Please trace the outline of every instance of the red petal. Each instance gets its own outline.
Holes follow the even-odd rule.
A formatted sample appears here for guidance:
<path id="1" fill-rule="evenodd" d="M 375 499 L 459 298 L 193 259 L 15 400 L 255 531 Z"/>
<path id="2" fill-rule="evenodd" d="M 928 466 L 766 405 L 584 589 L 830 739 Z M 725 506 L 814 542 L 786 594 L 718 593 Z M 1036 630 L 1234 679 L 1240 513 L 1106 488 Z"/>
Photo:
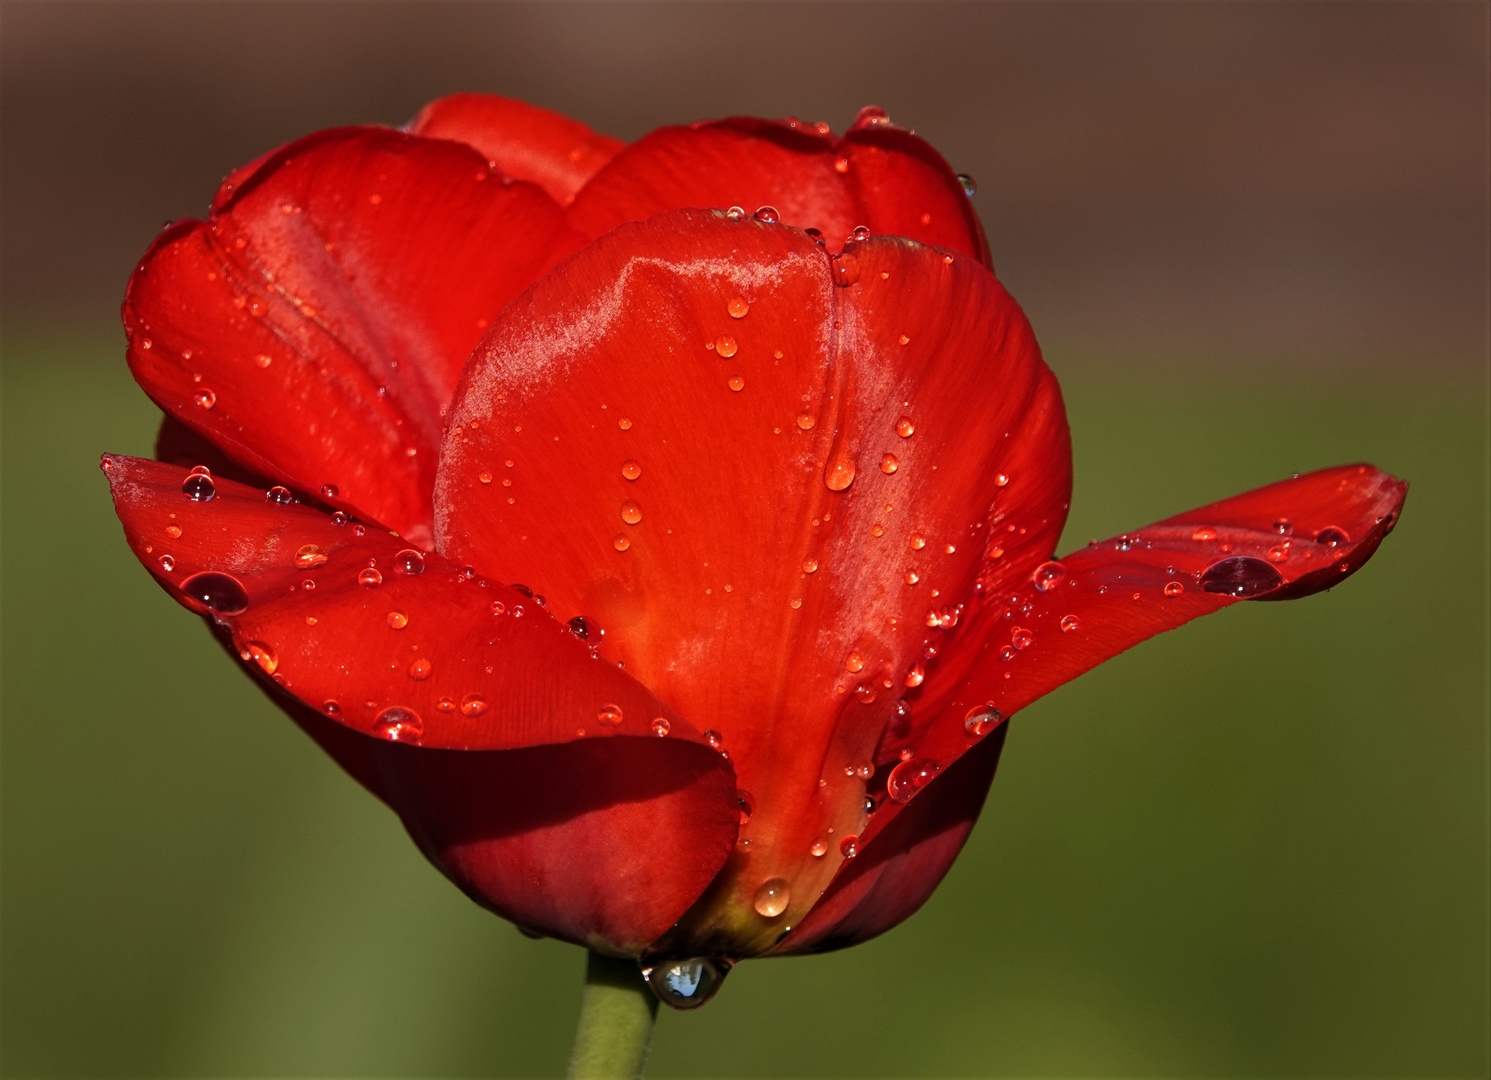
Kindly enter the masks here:
<path id="1" fill-rule="evenodd" d="M 923 718 L 911 736 L 915 757 L 945 767 L 979 741 L 967 719 L 991 708 L 1006 717 L 1083 672 L 1150 637 L 1242 599 L 1289 599 L 1319 591 L 1345 579 L 1368 559 L 1397 520 L 1408 485 L 1369 465 L 1331 468 L 1269 486 L 1162 521 L 1144 529 L 1073 552 L 1018 583 L 992 588 L 929 679 L 913 709 Z M 867 844 L 895 820 L 903 805 L 888 800 L 876 813 L 863 838 Z M 996 724 L 984 721 L 984 735 Z"/>
<path id="2" fill-rule="evenodd" d="M 443 450 L 436 509 L 442 550 L 543 590 L 560 617 L 594 616 L 607 631 L 605 650 L 696 725 L 719 731 L 756 808 L 745 833 L 752 846 L 680 932 L 725 935 L 732 956 L 765 949 L 815 900 L 841 857 L 829 838 L 861 830 L 865 781 L 855 768 L 873 761 L 909 671 L 944 631 L 928 629 L 928 612 L 952 611 L 979 571 L 987 508 L 1021 522 L 1029 549 L 1049 556 L 1064 517 L 1070 451 L 1058 393 L 1017 306 L 982 265 L 901 239 L 871 239 L 834 263 L 800 231 L 682 210 L 617 230 L 579 254 L 506 309 L 467 369 Z M 765 921 L 751 909 L 757 887 L 775 875 L 791 880 L 792 907 Z M 834 272 L 857 260 L 858 284 L 836 289 Z M 1005 468 L 1026 480 L 1000 487 Z"/>
<path id="3" fill-rule="evenodd" d="M 330 501 L 429 542 L 430 500 L 441 414 L 465 359 L 497 309 L 579 243 L 553 201 L 532 185 L 501 183 L 470 148 L 381 129 L 336 129 L 307 137 L 229 178 L 208 222 L 180 222 L 159 236 L 132 277 L 124 306 L 131 368 L 140 384 L 161 407 L 249 468 L 315 494 L 328 484 L 338 489 Z"/>
<path id="4" fill-rule="evenodd" d="M 731 766 L 690 726 L 523 593 L 476 577 L 435 554 L 424 555 L 418 574 L 399 572 L 404 542 L 386 532 L 349 523 L 338 525 L 318 510 L 266 500 L 264 493 L 232 481 L 192 476 L 178 466 L 110 455 L 103 462 L 127 538 L 140 559 L 179 603 L 214 620 L 251 673 L 348 771 L 392 804 L 431 859 L 476 899 L 509 918 L 566 939 L 634 955 L 676 921 L 724 863 L 738 828 Z M 200 491 L 204 478 L 214 486 L 209 502 L 184 495 L 184 481 Z M 359 577 L 371 565 L 380 575 L 371 587 Z"/>
<path id="5" fill-rule="evenodd" d="M 939 154 L 925 141 L 880 119 L 879 110 L 866 110 L 842 140 L 833 138 L 826 126 L 743 117 L 656 130 L 626 148 L 577 195 L 569 213 L 572 222 L 593 238 L 624 222 L 643 220 L 663 211 L 681 207 L 726 208 L 736 204 L 751 213 L 761 206 L 774 206 L 784 224 L 818 229 L 836 252 L 855 227 L 864 226 L 877 234 L 899 235 L 967 254 L 989 264 L 988 246 L 978 219 L 960 182 Z"/>
<path id="6" fill-rule="evenodd" d="M 982 809 L 997 766 L 1008 728 L 1003 724 L 950 767 L 879 836 L 875 844 L 845 864 L 822 899 L 772 953 L 823 952 L 856 944 L 883 933 L 915 913 L 935 890 L 961 850 Z"/>
<path id="7" fill-rule="evenodd" d="M 539 184 L 559 205 L 568 205 L 582 186 L 626 146 L 622 141 L 597 133 L 585 125 L 560 114 L 518 100 L 495 95 L 465 92 L 450 95 L 426 105 L 407 130 L 416 135 L 459 141 L 474 147 L 505 175 Z"/>

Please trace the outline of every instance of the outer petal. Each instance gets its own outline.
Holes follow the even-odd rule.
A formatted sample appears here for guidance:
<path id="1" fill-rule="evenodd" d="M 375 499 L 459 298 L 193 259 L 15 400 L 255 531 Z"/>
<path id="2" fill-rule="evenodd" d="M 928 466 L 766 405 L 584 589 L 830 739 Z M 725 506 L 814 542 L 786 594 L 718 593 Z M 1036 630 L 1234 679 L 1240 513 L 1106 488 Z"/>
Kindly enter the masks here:
<path id="1" fill-rule="evenodd" d="M 991 264 L 982 228 L 960 181 L 934 148 L 918 137 L 888 122 L 879 109 L 865 109 L 843 139 L 835 139 L 826 125 L 743 117 L 658 129 L 627 147 L 576 196 L 570 211 L 571 221 L 593 238 L 626 221 L 643 220 L 665 210 L 682 207 L 721 208 L 738 205 L 751 212 L 766 204 L 776 208 L 785 224 L 820 230 L 835 251 L 857 226 L 949 248 Z"/>
<path id="2" fill-rule="evenodd" d="M 173 598 L 215 621 L 249 670 L 343 765 L 392 804 L 429 857 L 471 895 L 500 913 L 555 936 L 634 955 L 675 921 L 715 874 L 731 849 L 738 823 L 731 766 L 695 731 L 622 670 L 595 657 L 585 642 L 518 590 L 490 583 L 436 555 L 419 556 L 386 532 L 264 497 L 264 492 L 227 480 L 190 475 L 179 466 L 108 456 L 103 462 L 130 545 Z"/>
<path id="3" fill-rule="evenodd" d="M 486 157 L 496 169 L 511 177 L 539 184 L 559 205 L 568 205 L 582 186 L 626 146 L 622 141 L 595 132 L 587 126 L 560 114 L 518 100 L 495 95 L 465 92 L 449 95 L 426 105 L 406 129 L 412 134 L 467 143 Z"/>
<path id="4" fill-rule="evenodd" d="M 915 730 L 913 766 L 927 774 L 946 767 L 1016 711 L 1078 675 L 1147 638 L 1242 599 L 1290 599 L 1325 589 L 1345 579 L 1368 559 L 1397 520 L 1408 485 L 1369 465 L 1352 465 L 1323 470 L 1215 503 L 1117 538 L 1092 545 L 1036 569 L 1025 581 L 990 592 L 929 677 L 914 708 L 929 721 Z M 904 804 L 887 799 L 876 812 L 862 837 L 866 848 L 904 812 Z M 889 788 L 898 789 L 895 776 L 888 776 Z"/>
<path id="5" fill-rule="evenodd" d="M 962 848 L 983 807 L 1009 727 L 1001 724 L 993 733 L 960 758 L 863 853 L 845 864 L 823 897 L 798 926 L 773 951 L 773 955 L 828 951 L 864 941 L 888 930 L 916 912 L 938 886 Z"/>
<path id="6" fill-rule="evenodd" d="M 591 616 L 607 629 L 605 650 L 695 725 L 719 731 L 753 805 L 743 847 L 705 901 L 678 930 L 676 945 L 734 957 L 767 949 L 813 904 L 841 858 L 835 838 L 862 828 L 865 784 L 898 717 L 897 695 L 957 619 L 957 605 L 980 571 L 989 506 L 1020 521 L 1030 550 L 1048 556 L 1065 516 L 1069 450 L 1059 396 L 1018 307 L 980 264 L 900 239 L 874 238 L 834 261 L 796 229 L 681 210 L 619 229 L 592 245 L 505 309 L 466 371 L 442 453 L 437 520 L 442 550 L 544 590 L 559 617 Z M 758 889 L 777 877 L 789 882 L 786 910 L 762 918 L 752 906 Z M 1006 467 L 1030 482 L 1001 486 Z"/>
<path id="7" fill-rule="evenodd" d="M 555 203 L 534 185 L 506 183 L 470 148 L 381 129 L 363 128 L 325 131 L 291 144 L 228 178 L 207 222 L 178 222 L 157 239 L 132 277 L 123 307 L 131 368 L 138 382 L 166 412 L 207 438 L 251 470 L 313 493 L 332 485 L 328 500 L 429 542 L 430 500 L 441 414 L 463 363 L 497 309 L 580 243 Z"/>

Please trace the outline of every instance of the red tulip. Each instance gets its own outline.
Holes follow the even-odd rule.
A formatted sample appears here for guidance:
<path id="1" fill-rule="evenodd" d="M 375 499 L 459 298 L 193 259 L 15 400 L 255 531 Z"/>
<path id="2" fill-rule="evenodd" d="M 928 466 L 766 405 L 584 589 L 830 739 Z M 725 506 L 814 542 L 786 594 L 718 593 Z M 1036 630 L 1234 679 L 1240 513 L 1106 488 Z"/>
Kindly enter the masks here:
<path id="1" fill-rule="evenodd" d="M 205 222 L 178 222 L 158 237 L 132 278 L 123 310 L 134 377 L 168 415 L 158 461 L 106 456 L 103 462 L 130 545 L 165 589 L 206 620 L 269 694 L 357 779 L 396 810 L 425 854 L 475 901 L 529 929 L 649 964 L 664 999 L 694 1005 L 738 958 L 843 947 L 882 932 L 917 910 L 953 861 L 982 805 L 1013 712 L 1142 639 L 1243 599 L 1287 599 L 1328 588 L 1362 565 L 1395 523 L 1407 486 L 1366 464 L 1323 470 L 1214 504 L 1052 560 L 1071 491 L 1069 438 L 1059 391 L 1021 311 L 992 274 L 983 234 L 960 181 L 927 144 L 868 109 L 842 139 L 822 125 L 743 119 L 660 130 L 627 147 L 541 109 L 467 94 L 429 105 L 407 132 L 369 127 L 321 131 L 269 154 L 226 179 Z"/>

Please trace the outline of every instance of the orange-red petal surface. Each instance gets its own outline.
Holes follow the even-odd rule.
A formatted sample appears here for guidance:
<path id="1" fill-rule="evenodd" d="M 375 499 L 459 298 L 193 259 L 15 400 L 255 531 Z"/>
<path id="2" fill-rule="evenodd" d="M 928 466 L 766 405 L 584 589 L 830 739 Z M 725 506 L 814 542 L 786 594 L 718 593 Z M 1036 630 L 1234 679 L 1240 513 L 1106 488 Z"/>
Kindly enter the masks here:
<path id="1" fill-rule="evenodd" d="M 622 141 L 597 133 L 580 122 L 544 108 L 497 95 L 465 92 L 443 97 L 426 105 L 407 129 L 411 134 L 458 141 L 474 147 L 505 175 L 538 184 L 560 205 L 568 205 L 580 188 L 626 146 Z"/>
<path id="2" fill-rule="evenodd" d="M 328 501 L 430 543 L 430 501 L 441 416 L 462 365 L 497 309 L 580 243 L 553 200 L 533 185 L 506 182 L 470 147 L 375 128 L 324 131 L 291 144 L 229 178 L 207 222 L 178 222 L 156 240 L 131 279 L 124 306 L 130 366 L 138 382 L 162 408 L 247 467 L 314 495 L 329 485 Z"/>
<path id="3" fill-rule="evenodd" d="M 987 589 L 979 606 L 928 678 L 912 708 L 920 718 L 909 740 L 915 761 L 945 768 L 1007 717 L 1062 684 L 1141 641 L 1242 599 L 1289 599 L 1325 589 L 1345 579 L 1369 558 L 1397 519 L 1408 485 L 1367 464 L 1322 470 L 1227 499 L 1077 551 L 1040 566 L 1020 583 L 1004 581 Z M 903 812 L 903 804 L 887 798 L 864 834 L 867 847 Z M 890 774 L 887 786 L 895 792 L 897 776 Z"/>
<path id="4" fill-rule="evenodd" d="M 642 220 L 669 209 L 742 207 L 750 214 L 765 205 L 775 209 L 783 223 L 821 231 L 831 251 L 837 251 L 856 226 L 942 246 L 989 263 L 988 247 L 979 220 L 958 177 L 929 143 L 887 121 L 880 110 L 867 108 L 845 136 L 835 139 L 826 125 L 743 117 L 658 129 L 627 147 L 580 191 L 569 210 L 572 223 L 593 238 L 624 222 Z"/>
<path id="5" fill-rule="evenodd" d="M 437 519 L 441 550 L 546 592 L 558 617 L 593 617 L 607 630 L 606 651 L 696 726 L 720 733 L 751 807 L 742 846 L 706 901 L 679 929 L 694 943 L 716 939 L 721 956 L 767 949 L 814 902 L 841 858 L 837 839 L 861 829 L 867 771 L 928 648 L 941 643 L 982 564 L 989 510 L 1019 521 L 1028 549 L 1049 555 L 1065 515 L 1070 452 L 1059 397 L 1019 308 L 978 262 L 891 237 L 867 240 L 834 261 L 797 229 L 681 210 L 614 231 L 567 263 L 504 311 L 471 362 L 451 413 L 438 486 Z M 790 885 L 786 906 L 756 905 L 757 892 L 780 877 Z"/>
<path id="6" fill-rule="evenodd" d="M 389 533 L 271 497 L 261 490 L 159 462 L 109 455 L 103 463 L 130 546 L 169 594 L 228 634 L 246 669 L 296 713 L 307 707 L 366 741 L 359 747 L 306 715 L 299 722 L 362 780 L 391 803 L 435 863 L 482 903 L 528 926 L 612 951 L 634 954 L 674 922 L 714 875 L 731 849 L 737 827 L 732 770 L 699 733 L 530 597 L 431 554 L 420 554 Z"/>

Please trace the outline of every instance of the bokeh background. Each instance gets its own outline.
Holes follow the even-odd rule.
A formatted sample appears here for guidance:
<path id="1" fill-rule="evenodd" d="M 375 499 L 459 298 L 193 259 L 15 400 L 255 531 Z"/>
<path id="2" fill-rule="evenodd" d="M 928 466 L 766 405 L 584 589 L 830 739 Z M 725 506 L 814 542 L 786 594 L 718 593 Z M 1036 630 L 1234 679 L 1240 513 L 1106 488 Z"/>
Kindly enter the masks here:
<path id="1" fill-rule="evenodd" d="M 1244 604 L 1138 647 L 1018 716 L 985 816 L 947 881 L 919 915 L 880 940 L 833 956 L 743 964 L 709 1008 L 660 1018 L 653 1076 L 1485 1076 L 1488 1066 L 1487 6 L 1483 4 L 568 4 L 6 3 L 0 11 L 3 381 L 3 1068 L 6 1076 L 542 1076 L 561 1072 L 577 1007 L 582 953 L 529 939 L 470 904 L 422 861 L 394 818 L 343 776 L 237 673 L 196 622 L 154 586 L 123 546 L 96 463 L 100 450 L 149 453 L 158 414 L 127 378 L 116 314 L 126 275 L 163 220 L 200 213 L 224 171 L 321 125 L 404 122 L 427 99 L 461 88 L 520 95 L 630 139 L 659 124 L 734 113 L 801 116 L 846 126 L 862 104 L 881 104 L 973 175 L 1001 277 L 1026 306 L 1068 397 L 1077 469 L 1068 548 L 1301 470 L 1369 459 L 1413 482 L 1402 524 L 1363 573 L 1335 591 L 1293 604 Z"/>

